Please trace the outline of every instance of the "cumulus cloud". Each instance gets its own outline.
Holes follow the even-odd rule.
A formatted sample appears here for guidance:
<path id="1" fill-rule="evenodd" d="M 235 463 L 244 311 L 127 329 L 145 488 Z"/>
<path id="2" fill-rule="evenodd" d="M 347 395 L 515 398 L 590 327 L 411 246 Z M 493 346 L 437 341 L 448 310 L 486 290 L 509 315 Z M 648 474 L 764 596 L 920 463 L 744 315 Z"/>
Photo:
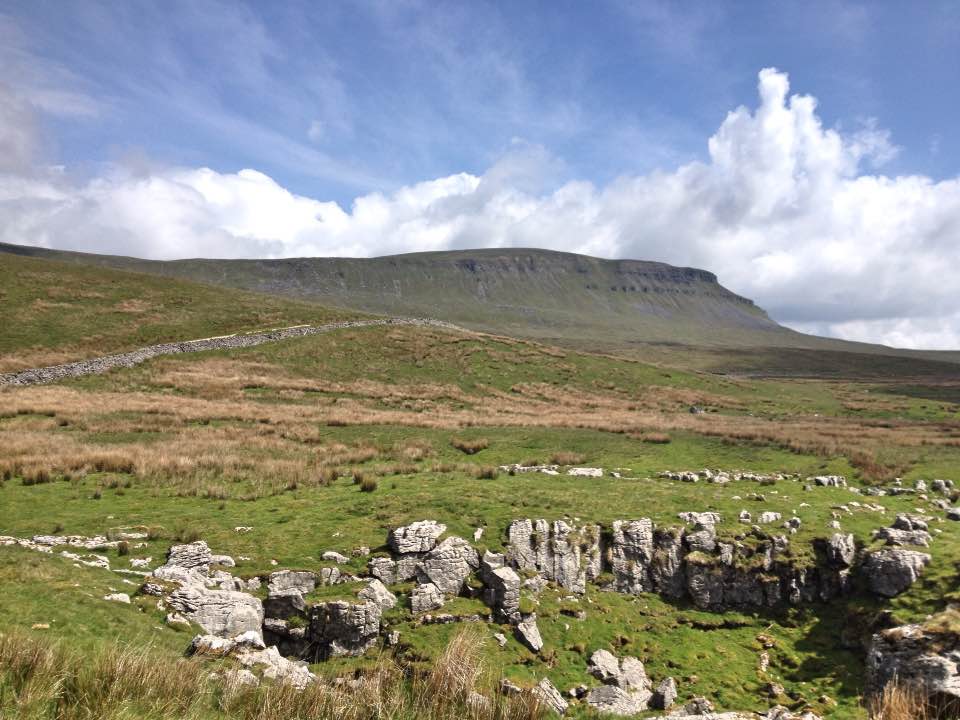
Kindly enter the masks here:
<path id="1" fill-rule="evenodd" d="M 138 177 L 121 171 L 78 185 L 52 174 L 30 178 L 11 165 L 0 180 L 0 239 L 10 242 L 157 258 L 208 257 L 368 256 L 400 252 L 486 246 L 544 247 L 609 257 L 653 259 L 711 269 L 733 290 L 755 299 L 778 319 L 796 327 L 842 337 L 916 347 L 960 346 L 960 314 L 956 313 L 955 289 L 960 276 L 960 180 L 935 181 L 923 176 L 886 177 L 877 170 L 897 152 L 887 133 L 871 122 L 851 134 L 822 126 L 814 97 L 790 94 L 787 74 L 768 68 L 759 73 L 757 108 L 740 107 L 729 113 L 708 143 L 708 159 L 665 172 L 622 177 L 604 186 L 564 178 L 564 166 L 544 149 L 519 142 L 482 176 L 459 174 L 357 198 L 350 208 L 290 193 L 271 178 L 252 169 L 228 174 L 204 168 L 173 168 Z M 0 148 L 21 120 L 4 115 L 0 122 Z"/>

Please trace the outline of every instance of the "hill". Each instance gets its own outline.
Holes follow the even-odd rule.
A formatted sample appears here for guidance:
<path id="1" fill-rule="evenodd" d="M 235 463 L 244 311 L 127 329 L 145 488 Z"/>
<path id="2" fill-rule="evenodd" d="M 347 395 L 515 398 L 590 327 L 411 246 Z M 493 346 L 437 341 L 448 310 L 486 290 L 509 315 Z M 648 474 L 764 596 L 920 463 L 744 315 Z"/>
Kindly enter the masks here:
<path id="1" fill-rule="evenodd" d="M 184 281 L 110 269 L 7 254 L 0 259 L 0 301 L 4 310 L 0 339 L 0 373 L 94 357 L 109 353 L 133 350 L 146 345 L 303 324 L 321 324 L 360 316 L 356 312 L 326 308 L 312 303 Z"/>
<path id="2" fill-rule="evenodd" d="M 283 296 L 371 313 L 432 317 L 481 331 L 536 339 L 581 349 L 624 353 L 672 365 L 728 373 L 785 376 L 954 376 L 960 355 L 950 352 L 910 351 L 807 335 L 780 326 L 755 304 L 723 287 L 714 274 L 703 270 L 635 260 L 610 260 L 537 249 L 489 249 L 419 253 L 373 258 L 305 258 L 270 260 L 229 260 L 197 259 L 158 261 L 0 244 L 0 252 L 132 271 Z"/>

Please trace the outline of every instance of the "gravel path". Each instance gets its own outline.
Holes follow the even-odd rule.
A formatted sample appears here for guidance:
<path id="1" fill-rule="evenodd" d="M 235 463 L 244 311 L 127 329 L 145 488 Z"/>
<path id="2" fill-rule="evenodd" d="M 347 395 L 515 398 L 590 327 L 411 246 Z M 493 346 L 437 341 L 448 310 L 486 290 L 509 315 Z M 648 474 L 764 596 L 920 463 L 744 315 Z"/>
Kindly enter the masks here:
<path id="1" fill-rule="evenodd" d="M 174 354 L 249 347 L 292 338 L 319 334 L 342 329 L 394 325 L 430 326 L 456 330 L 463 329 L 449 323 L 428 319 L 390 318 L 380 320 L 346 321 L 317 326 L 298 326 L 263 332 L 225 336 L 154 345 L 127 352 L 47 367 L 30 369 L 12 373 L 0 374 L 0 386 L 17 386 L 48 383 L 71 377 L 103 373 L 116 368 L 131 367 L 158 356 Z"/>

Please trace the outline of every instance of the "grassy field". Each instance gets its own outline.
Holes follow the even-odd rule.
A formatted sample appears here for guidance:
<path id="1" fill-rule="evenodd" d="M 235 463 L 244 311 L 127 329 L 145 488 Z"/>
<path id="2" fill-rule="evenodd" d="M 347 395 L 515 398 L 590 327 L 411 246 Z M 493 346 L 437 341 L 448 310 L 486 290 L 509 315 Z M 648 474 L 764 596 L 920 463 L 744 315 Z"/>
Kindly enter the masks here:
<path id="1" fill-rule="evenodd" d="M 61 363 L 119 351 L 132 350 L 145 345 L 302 324 L 320 324 L 359 315 L 354 312 L 332 310 L 321 306 L 247 292 L 126 272 L 4 254 L 0 256 L 0 303 L 3 309 L 3 326 L 0 335 L 0 372 Z"/>
<path id="2" fill-rule="evenodd" d="M 490 335 L 411 327 L 351 329 L 240 350 L 158 358 L 135 368 L 44 386 L 0 389 L 0 534 L 23 537 L 41 533 L 100 534 L 126 526 L 149 526 L 152 539 L 129 555 L 108 552 L 114 568 L 146 556 L 158 563 L 171 543 L 203 537 L 214 550 L 241 558 L 235 573 L 249 577 L 281 567 L 318 570 L 324 550 L 350 551 L 362 545 L 381 552 L 387 529 L 427 517 L 447 524 L 449 533 L 471 538 L 482 527 L 481 548 L 500 549 L 512 518 L 577 518 L 584 523 L 650 517 L 660 524 L 678 524 L 677 512 L 714 510 L 722 514 L 721 535 L 742 532 L 738 512 L 772 510 L 804 521 L 790 543 L 801 561 L 813 540 L 830 535 L 834 512 L 863 545 L 899 511 L 944 515 L 918 496 L 863 498 L 841 488 L 803 489 L 803 482 L 696 484 L 658 478 L 659 471 L 704 468 L 847 476 L 858 487 L 940 477 L 960 483 L 960 397 L 951 381 L 930 377 L 850 380 L 734 378 L 586 353 Z M 639 656 L 654 679 L 674 675 L 683 698 L 704 694 L 725 709 L 762 709 L 773 703 L 762 690 L 771 680 L 785 686 L 780 702 L 842 720 L 867 717 L 860 705 L 863 654 L 856 644 L 877 622 L 908 622 L 939 610 L 957 594 L 960 524 L 936 520 L 931 564 L 912 590 L 888 603 L 856 595 L 840 603 L 774 611 L 710 613 L 650 596 L 632 597 L 592 589 L 576 604 L 554 589 L 523 597 L 527 608 L 536 609 L 546 648 L 536 656 L 512 639 L 501 649 L 491 636 L 498 626 L 472 625 L 484 639 L 478 658 L 493 683 L 501 674 L 527 686 L 547 675 L 562 691 L 586 681 L 586 659 L 598 648 Z M 176 665 L 191 634 L 162 624 L 163 612 L 141 596 L 130 607 L 102 601 L 106 592 L 133 590 L 117 575 L 20 549 L 0 548 L 0 632 L 22 638 L 61 640 L 69 648 L 97 654 L 121 644 L 150 648 L 159 661 Z M 316 666 L 323 675 L 377 674 L 385 659 L 426 673 L 464 624 L 420 626 L 402 606 L 385 617 L 403 640 L 396 651 Z M 306 306 L 250 303 L 248 316 L 217 304 L 207 317 L 199 295 L 196 317 L 182 335 L 202 335 L 257 325 L 257 308 L 286 323 L 325 321 L 337 313 Z M 10 362 L 24 362 L 37 347 L 59 348 L 57 337 L 89 350 L 77 326 L 56 337 L 38 320 L 20 340 L 4 337 Z M 605 468 L 603 478 L 510 474 L 496 469 L 502 464 L 542 462 Z M 144 712 L 147 717 L 252 717 L 253 699 L 227 711 L 213 703 Z M 129 346 L 139 325 L 125 320 L 105 334 L 118 348 Z M 489 612 L 477 599 L 457 598 L 443 611 L 467 615 Z M 90 328 L 113 299 L 91 298 L 98 309 L 76 315 Z M 353 597 L 358 586 L 347 584 L 323 590 L 324 597 Z M 136 297 L 138 278 L 120 273 L 119 285 Z M 16 684 L 0 669 L 0 698 Z M 760 670 L 760 652 L 769 652 L 770 667 Z"/>

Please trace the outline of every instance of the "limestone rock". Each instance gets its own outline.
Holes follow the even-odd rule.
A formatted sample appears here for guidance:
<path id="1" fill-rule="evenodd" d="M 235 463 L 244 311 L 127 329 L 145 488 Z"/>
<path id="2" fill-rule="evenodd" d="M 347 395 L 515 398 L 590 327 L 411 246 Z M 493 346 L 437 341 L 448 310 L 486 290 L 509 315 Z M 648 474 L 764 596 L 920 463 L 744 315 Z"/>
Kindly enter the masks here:
<path id="1" fill-rule="evenodd" d="M 867 652 L 865 689 L 868 696 L 881 694 L 887 683 L 895 680 L 900 683 L 920 688 L 929 696 L 935 696 L 941 701 L 951 701 L 955 704 L 960 703 L 960 635 L 948 629 L 938 629 L 937 625 L 950 626 L 956 622 L 957 610 L 947 610 L 944 615 L 949 614 L 953 617 L 946 623 L 931 622 L 928 629 L 921 625 L 908 625 L 885 630 L 873 636 Z"/>
<path id="2" fill-rule="evenodd" d="M 439 537 L 446 530 L 446 526 L 431 520 L 425 520 L 392 530 L 388 535 L 387 544 L 390 549 L 399 554 L 428 552 L 434 548 Z"/>
<path id="3" fill-rule="evenodd" d="M 443 595 L 437 586 L 432 583 L 427 583 L 416 587 L 411 591 L 410 600 L 412 612 L 416 614 L 427 612 L 441 608 L 444 604 L 444 600 Z"/>
<path id="4" fill-rule="evenodd" d="M 375 644 L 380 629 L 381 611 L 379 606 L 373 602 L 353 603 L 342 601 L 334 601 L 316 605 L 311 608 L 309 635 L 311 640 L 315 643 L 317 658 L 322 660 L 330 657 L 362 654 Z"/>
<path id="5" fill-rule="evenodd" d="M 704 525 L 716 525 L 721 523 L 721 516 L 715 512 L 682 512 L 678 514 L 679 519 L 688 524 L 695 525 L 699 524 Z"/>
<path id="6" fill-rule="evenodd" d="M 192 543 L 172 546 L 168 552 L 166 563 L 153 571 L 155 577 L 165 580 L 184 583 L 194 582 L 208 574 L 213 557 L 206 542 L 202 541 L 197 541 Z"/>
<path id="7" fill-rule="evenodd" d="M 459 594 L 467 578 L 479 568 L 479 557 L 477 551 L 463 538 L 453 536 L 447 538 L 426 554 L 419 565 L 418 572 L 421 582 L 434 584 L 442 593 L 454 595 Z"/>
<path id="8" fill-rule="evenodd" d="M 576 528 L 563 521 L 548 522 L 541 519 L 534 523 L 529 520 L 514 520 L 508 528 L 507 561 L 520 570 L 536 570 L 544 577 L 555 582 L 566 590 L 579 593 L 584 593 L 587 579 L 596 579 L 601 569 L 600 531 L 598 526 L 592 525 Z"/>
<path id="9" fill-rule="evenodd" d="M 619 716 L 633 716 L 645 711 L 647 707 L 647 703 L 639 700 L 623 689 L 615 685 L 603 685 L 588 692 L 586 699 L 587 704 L 601 713 Z"/>
<path id="10" fill-rule="evenodd" d="M 618 684 L 617 681 L 620 675 L 620 668 L 618 659 L 610 652 L 604 649 L 599 649 L 592 654 L 588 662 L 588 672 L 593 676 L 605 684 Z"/>
<path id="11" fill-rule="evenodd" d="M 896 548 L 885 548 L 867 554 L 863 566 L 870 590 L 879 595 L 887 597 L 895 597 L 909 588 L 919 577 L 923 569 L 931 560 L 930 554 Z"/>
<path id="12" fill-rule="evenodd" d="M 529 615 L 516 625 L 515 629 L 515 633 L 518 639 L 522 643 L 535 654 L 543 648 L 543 642 L 536 621 L 536 613 Z"/>
<path id="13" fill-rule="evenodd" d="M 686 533 L 684 538 L 690 551 L 697 552 L 711 553 L 716 547 L 716 530 L 714 525 L 698 523 L 695 527 L 694 531 Z"/>
<path id="14" fill-rule="evenodd" d="M 126 604 L 130 604 L 131 600 L 129 595 L 125 593 L 118 593 L 106 594 L 103 599 L 107 601 L 117 602 Z"/>
<path id="15" fill-rule="evenodd" d="M 392 609 L 397 603 L 397 599 L 395 595 L 389 591 L 381 581 L 377 579 L 372 579 L 367 586 L 358 592 L 358 597 L 362 600 L 372 602 L 376 604 L 383 610 Z"/>
<path id="16" fill-rule="evenodd" d="M 614 521 L 612 525 L 612 541 L 609 552 L 609 561 L 616 589 L 620 592 L 635 594 L 652 591 L 653 587 L 650 568 L 654 550 L 653 535 L 654 530 L 652 520 L 646 518 L 632 521 Z"/>
<path id="17" fill-rule="evenodd" d="M 289 590 L 294 590 L 303 595 L 305 595 L 315 590 L 317 578 L 314 573 L 305 571 L 279 570 L 270 574 L 268 578 L 268 593 L 273 594 L 280 593 Z"/>
<path id="18" fill-rule="evenodd" d="M 669 710 L 676 701 L 678 695 L 676 683 L 673 677 L 667 677 L 657 687 L 650 700 L 650 706 L 655 709 L 664 710 Z"/>
<path id="19" fill-rule="evenodd" d="M 487 589 L 485 596 L 486 603 L 494 610 L 496 618 L 504 622 L 515 623 L 519 621 L 520 579 L 516 572 L 508 567 L 499 567 L 485 573 L 484 578 Z"/>
<path id="20" fill-rule="evenodd" d="M 396 562 L 390 558 L 382 557 L 376 557 L 369 560 L 367 566 L 370 575 L 380 580 L 383 584 L 388 586 L 393 585 L 397 582 L 396 575 L 397 575 Z"/>
<path id="21" fill-rule="evenodd" d="M 316 676 L 308 669 L 306 663 L 290 660 L 281 655 L 276 647 L 269 647 L 264 649 L 254 650 L 243 650 L 236 655 L 238 661 L 245 666 L 249 667 L 254 666 L 261 667 L 263 677 L 300 689 L 304 688 L 317 680 Z"/>
<path id="22" fill-rule="evenodd" d="M 780 521 L 782 517 L 780 513 L 772 511 L 765 511 L 759 514 L 758 522 L 762 524 L 769 524 Z"/>
<path id="23" fill-rule="evenodd" d="M 196 584 L 182 586 L 171 593 L 167 600 L 169 606 L 203 629 L 207 633 L 221 637 L 232 638 L 248 631 L 260 632 L 264 617 L 264 610 L 260 599 L 243 592 L 228 590 L 213 590 Z"/>
<path id="24" fill-rule="evenodd" d="M 559 691 L 548 678 L 543 678 L 531 691 L 532 695 L 542 704 L 551 710 L 561 715 L 567 710 L 568 704 Z"/>
<path id="25" fill-rule="evenodd" d="M 349 558 L 341 553 L 334 551 L 325 551 L 321 556 L 322 560 L 341 564 L 349 563 Z"/>
<path id="26" fill-rule="evenodd" d="M 851 567 L 854 562 L 856 554 L 856 546 L 853 534 L 847 534 L 835 533 L 829 539 L 826 546 L 826 553 L 828 562 L 835 567 Z"/>

